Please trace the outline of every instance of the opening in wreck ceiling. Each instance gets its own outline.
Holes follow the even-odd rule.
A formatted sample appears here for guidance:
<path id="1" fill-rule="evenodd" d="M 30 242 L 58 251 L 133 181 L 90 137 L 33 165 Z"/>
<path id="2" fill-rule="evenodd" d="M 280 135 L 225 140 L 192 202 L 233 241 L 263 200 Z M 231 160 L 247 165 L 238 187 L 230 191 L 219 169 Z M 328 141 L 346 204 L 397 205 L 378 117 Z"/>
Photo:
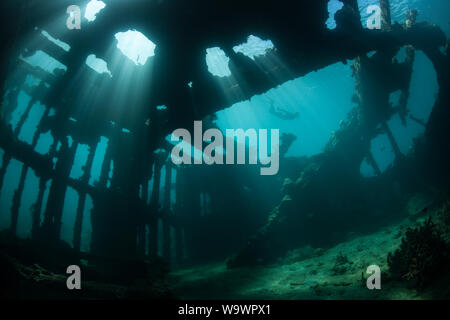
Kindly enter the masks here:
<path id="1" fill-rule="evenodd" d="M 96 17 L 96 15 L 106 7 L 106 5 L 103 1 L 95 0 L 91 0 L 87 5 L 85 11 L 85 15 L 84 17 L 90 22 L 95 21 Z"/>
<path id="2" fill-rule="evenodd" d="M 328 3 L 328 10 L 329 16 L 327 22 L 326 22 L 328 30 L 329 29 L 335 29 L 336 27 L 336 22 L 334 17 L 335 13 L 343 7 L 343 3 L 338 0 L 330 0 Z"/>
<path id="3" fill-rule="evenodd" d="M 110 70 L 108 69 L 107 62 L 102 59 L 98 58 L 93 54 L 92 54 L 87 57 L 86 62 L 87 65 L 98 73 L 101 74 L 105 73 L 112 77 L 112 74 Z"/>
<path id="4" fill-rule="evenodd" d="M 63 72 L 67 71 L 67 67 L 59 61 L 53 57 L 41 50 L 38 50 L 33 54 L 29 56 L 21 56 L 18 58 L 33 66 L 37 66 L 47 72 L 54 74 L 54 75 L 61 71 Z"/>
<path id="5" fill-rule="evenodd" d="M 255 35 L 250 35 L 247 40 L 247 42 L 233 47 L 234 52 L 243 54 L 253 60 L 255 60 L 255 57 L 264 56 L 269 50 L 274 49 L 274 45 L 271 40 L 263 40 Z"/>

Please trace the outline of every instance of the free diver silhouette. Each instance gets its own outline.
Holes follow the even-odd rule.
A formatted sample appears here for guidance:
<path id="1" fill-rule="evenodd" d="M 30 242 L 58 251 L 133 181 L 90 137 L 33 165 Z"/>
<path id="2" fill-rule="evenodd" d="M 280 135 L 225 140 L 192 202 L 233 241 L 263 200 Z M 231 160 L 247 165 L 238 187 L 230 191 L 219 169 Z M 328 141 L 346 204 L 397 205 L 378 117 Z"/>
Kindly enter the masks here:
<path id="1" fill-rule="evenodd" d="M 293 120 L 298 118 L 299 117 L 299 113 L 298 111 L 292 112 L 290 112 L 286 110 L 275 106 L 273 101 L 270 101 L 270 107 L 269 112 L 279 118 L 283 120 Z"/>

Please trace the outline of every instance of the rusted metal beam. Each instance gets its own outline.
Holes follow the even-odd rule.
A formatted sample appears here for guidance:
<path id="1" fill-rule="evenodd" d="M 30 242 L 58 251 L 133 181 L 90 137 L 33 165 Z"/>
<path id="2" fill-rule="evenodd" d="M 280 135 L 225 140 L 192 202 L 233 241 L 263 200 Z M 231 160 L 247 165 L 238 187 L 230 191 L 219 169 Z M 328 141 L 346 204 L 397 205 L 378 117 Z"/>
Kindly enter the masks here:
<path id="1" fill-rule="evenodd" d="M 164 203 L 163 210 L 164 214 L 163 221 L 163 256 L 166 261 L 170 262 L 171 254 L 171 224 L 169 219 L 171 214 L 171 199 L 172 177 L 172 167 L 167 163 L 165 167 L 166 171 L 165 178 Z"/>
<path id="2" fill-rule="evenodd" d="M 81 246 L 81 238 L 84 212 L 87 193 L 86 191 L 79 191 L 79 197 L 77 205 L 77 210 L 75 223 L 74 228 L 74 240 L 73 238 L 74 249 L 80 250 Z M 96 148 L 95 149 L 91 145 L 86 163 L 84 167 L 84 171 L 83 175 L 80 180 L 82 182 L 85 184 L 88 184 L 95 154 Z"/>

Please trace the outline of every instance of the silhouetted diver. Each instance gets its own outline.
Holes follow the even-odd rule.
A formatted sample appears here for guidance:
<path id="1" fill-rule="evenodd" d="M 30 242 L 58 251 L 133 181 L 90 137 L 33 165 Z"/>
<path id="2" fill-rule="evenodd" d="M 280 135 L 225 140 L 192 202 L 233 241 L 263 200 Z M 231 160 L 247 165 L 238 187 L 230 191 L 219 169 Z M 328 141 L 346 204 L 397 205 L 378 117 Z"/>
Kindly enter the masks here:
<path id="1" fill-rule="evenodd" d="M 274 106 L 274 102 L 272 101 L 270 101 L 270 107 L 269 112 L 279 118 L 283 120 L 293 120 L 298 118 L 299 117 L 299 113 L 298 111 L 294 112 L 290 112 L 288 111 Z"/>

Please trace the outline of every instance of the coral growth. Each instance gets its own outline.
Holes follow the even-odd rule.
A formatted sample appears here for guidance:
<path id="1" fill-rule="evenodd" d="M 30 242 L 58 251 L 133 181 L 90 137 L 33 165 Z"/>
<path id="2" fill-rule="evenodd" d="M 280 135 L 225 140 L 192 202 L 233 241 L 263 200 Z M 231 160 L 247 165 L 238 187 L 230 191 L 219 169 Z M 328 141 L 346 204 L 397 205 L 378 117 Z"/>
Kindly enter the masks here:
<path id="1" fill-rule="evenodd" d="M 24 239 L 20 239 L 3 230 L 0 235 L 0 299 L 131 299 L 171 299 L 175 298 L 166 285 L 165 278 L 168 272 L 167 265 L 158 258 L 144 260 L 111 258 L 78 252 L 62 241 L 51 246 L 46 243 Z M 67 277 L 66 270 L 68 265 L 82 265 L 82 290 L 78 291 L 67 290 L 66 283 Z"/>
<path id="2" fill-rule="evenodd" d="M 415 228 L 408 228 L 402 240 L 400 247 L 393 253 L 390 252 L 387 259 L 391 276 L 394 280 L 403 280 L 410 281 L 412 285 L 418 288 L 423 288 L 428 285 L 442 272 L 447 271 L 446 269 L 450 260 L 450 250 L 449 246 L 442 237 L 442 233 L 436 226 L 430 217 L 425 223 Z"/>
<path id="3" fill-rule="evenodd" d="M 450 233 L 450 201 L 447 201 L 437 212 L 437 217 L 438 221 L 440 221 L 439 227 L 441 227 L 445 233 Z"/>

